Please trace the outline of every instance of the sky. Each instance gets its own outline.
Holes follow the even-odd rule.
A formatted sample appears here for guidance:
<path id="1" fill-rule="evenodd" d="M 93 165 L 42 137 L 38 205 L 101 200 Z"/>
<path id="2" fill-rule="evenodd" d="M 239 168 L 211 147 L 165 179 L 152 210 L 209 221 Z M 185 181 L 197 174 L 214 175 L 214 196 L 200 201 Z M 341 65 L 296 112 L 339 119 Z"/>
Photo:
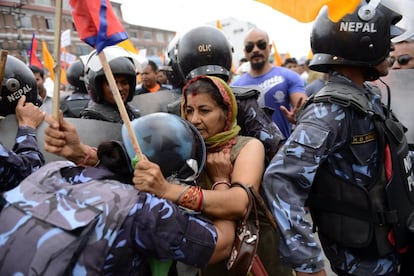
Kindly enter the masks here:
<path id="1" fill-rule="evenodd" d="M 181 33 L 196 26 L 202 25 L 208 22 L 213 22 L 231 17 L 235 18 L 241 21 L 247 21 L 266 31 L 269 35 L 270 41 L 274 41 L 279 54 L 288 52 L 293 57 L 300 58 L 308 55 L 310 48 L 309 40 L 312 23 L 302 23 L 277 11 L 266 5 L 252 0 L 141 0 L 117 0 L 116 2 L 123 3 L 122 8 L 123 16 L 126 21 L 133 24 L 173 31 Z"/>

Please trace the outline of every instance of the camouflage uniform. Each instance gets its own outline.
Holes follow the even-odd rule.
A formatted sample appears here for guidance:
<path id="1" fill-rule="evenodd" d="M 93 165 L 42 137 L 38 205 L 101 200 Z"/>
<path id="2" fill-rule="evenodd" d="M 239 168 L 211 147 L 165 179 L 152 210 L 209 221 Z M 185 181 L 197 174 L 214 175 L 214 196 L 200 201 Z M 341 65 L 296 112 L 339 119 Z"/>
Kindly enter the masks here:
<path id="1" fill-rule="evenodd" d="M 24 203 L 22 208 L 27 208 L 34 203 L 33 214 L 55 198 L 68 198 L 68 200 L 59 200 L 52 204 L 55 208 L 46 207 L 48 215 L 43 217 L 52 218 L 58 211 L 71 224 L 79 224 L 78 220 L 82 219 L 81 214 L 73 215 L 75 211 L 88 205 L 95 206 L 102 211 L 98 222 L 94 227 L 92 237 L 78 259 L 73 269 L 73 275 L 84 275 L 91 272 L 101 275 L 151 275 L 148 264 L 151 258 L 156 258 L 162 260 L 178 260 L 194 266 L 201 267 L 206 265 L 211 257 L 217 241 L 217 234 L 215 228 L 211 222 L 190 214 L 168 200 L 158 198 L 153 195 L 135 190 L 134 186 L 115 181 L 118 177 L 104 167 L 77 167 L 67 161 L 57 161 L 44 166 L 13 190 L 6 193 L 5 198 L 14 205 Z M 0 264 L 0 270 L 13 274 L 28 266 L 27 261 L 39 259 L 40 241 L 36 241 L 34 246 L 28 245 L 34 235 L 22 233 L 13 235 L 11 230 L 18 229 L 14 224 L 21 225 L 21 221 L 26 221 L 31 212 L 17 222 L 13 222 L 13 218 L 4 214 L 9 206 L 7 204 L 0 216 L 3 219 L 0 234 L 1 243 L 0 248 L 4 254 L 1 258 L 5 261 Z M 34 190 L 32 183 L 40 182 L 41 190 L 56 189 L 55 195 L 50 197 L 51 192 L 46 192 L 47 201 L 36 205 L 34 200 L 25 200 Z M 107 187 L 106 193 L 113 193 L 111 204 L 103 200 L 104 196 L 95 191 L 92 195 L 88 187 L 94 181 L 99 181 L 98 186 Z M 122 197 L 124 203 L 133 208 L 125 209 L 123 205 L 116 204 L 122 193 L 115 190 L 124 190 L 129 195 Z M 54 228 L 41 236 L 42 246 L 46 243 L 52 244 L 47 239 Z M 85 189 L 78 193 L 71 189 L 71 185 L 84 185 Z M 69 200 L 69 196 L 75 194 L 84 194 L 73 200 Z M 29 239 L 25 247 L 18 243 L 25 239 Z M 71 202 L 80 205 L 78 209 L 70 207 Z M 110 223 L 102 216 L 114 216 Z M 38 199 L 43 194 L 37 191 L 34 195 Z M 62 244 L 64 237 L 51 239 L 58 239 Z M 22 255 L 24 262 L 17 257 Z M 33 231 L 34 227 L 30 227 L 28 231 Z M 121 226 L 114 226 L 114 221 Z M 51 246 L 55 251 L 56 246 Z M 109 246 L 108 250 L 104 249 Z"/>
<path id="2" fill-rule="evenodd" d="M 36 139 L 36 130 L 30 127 L 19 127 L 17 132 L 15 144 L 12 151 L 8 150 L 0 143 L 0 191 L 6 191 L 11 189 L 20 183 L 23 179 L 43 165 L 45 163 L 43 154 L 40 151 Z"/>
<path id="3" fill-rule="evenodd" d="M 312 224 L 304 218 L 306 213 L 304 207 L 318 168 L 323 162 L 327 162 L 329 170 L 335 175 L 353 182 L 359 185 L 367 185 L 372 183 L 379 166 L 378 139 L 359 139 L 357 143 L 352 142 L 351 138 L 366 137 L 371 137 L 375 130 L 371 114 L 364 116 L 349 108 L 343 108 L 335 103 L 312 103 L 306 107 L 299 119 L 299 123 L 285 144 L 279 151 L 265 172 L 263 186 L 268 202 L 281 230 L 282 241 L 280 246 L 281 254 L 285 261 L 297 271 L 308 272 L 315 272 L 321 270 L 324 265 L 323 255 L 312 231 Z M 350 250 L 328 239 L 319 232 L 319 236 L 326 256 L 330 260 L 332 268 L 335 272 L 343 271 L 353 275 L 395 275 L 398 263 L 398 257 L 394 252 L 382 258 L 359 258 Z M 380 95 L 371 92 L 366 86 L 363 91 L 369 99 L 372 110 L 382 113 L 380 105 Z M 360 91 L 362 90 L 349 80 L 338 76 L 332 76 L 330 81 L 347 83 Z M 344 149 L 339 152 L 334 152 L 338 149 Z"/>

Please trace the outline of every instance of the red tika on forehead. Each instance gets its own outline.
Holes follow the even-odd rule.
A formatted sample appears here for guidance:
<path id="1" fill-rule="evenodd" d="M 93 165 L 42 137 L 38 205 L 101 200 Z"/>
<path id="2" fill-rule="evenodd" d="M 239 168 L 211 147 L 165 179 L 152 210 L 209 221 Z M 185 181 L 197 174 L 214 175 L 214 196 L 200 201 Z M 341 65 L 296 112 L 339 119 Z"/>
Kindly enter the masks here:
<path id="1" fill-rule="evenodd" d="M 190 92 L 190 94 L 193 98 L 194 97 L 198 95 L 198 92 L 194 90 Z"/>

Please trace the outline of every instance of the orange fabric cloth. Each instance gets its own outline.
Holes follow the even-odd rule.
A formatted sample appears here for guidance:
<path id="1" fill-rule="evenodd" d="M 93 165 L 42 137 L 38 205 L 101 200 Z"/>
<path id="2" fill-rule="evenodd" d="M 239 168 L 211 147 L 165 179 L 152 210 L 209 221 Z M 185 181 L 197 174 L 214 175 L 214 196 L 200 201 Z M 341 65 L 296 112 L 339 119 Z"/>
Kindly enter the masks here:
<path id="1" fill-rule="evenodd" d="M 261 2 L 291 17 L 301 22 L 307 23 L 313 21 L 317 16 L 320 10 L 324 5 L 328 5 L 328 15 L 331 20 L 336 22 L 340 19 L 345 15 L 354 11 L 357 7 L 361 1 L 359 0 L 350 0 L 346 1 L 340 0 L 292 0 L 287 1 L 285 0 L 255 0 Z"/>
<path id="2" fill-rule="evenodd" d="M 154 87 L 150 88 L 147 88 L 151 93 L 156 92 L 160 90 L 160 85 L 157 83 Z"/>

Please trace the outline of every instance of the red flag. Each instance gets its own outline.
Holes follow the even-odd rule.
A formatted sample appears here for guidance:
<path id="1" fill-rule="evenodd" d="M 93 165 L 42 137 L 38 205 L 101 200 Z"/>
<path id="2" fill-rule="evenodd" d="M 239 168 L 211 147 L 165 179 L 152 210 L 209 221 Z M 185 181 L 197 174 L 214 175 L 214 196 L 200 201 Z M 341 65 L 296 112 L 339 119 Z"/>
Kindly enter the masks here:
<path id="1" fill-rule="evenodd" d="M 41 62 L 36 55 L 38 42 L 35 36 L 35 33 L 33 33 L 32 38 L 31 44 L 31 48 L 29 50 L 29 57 L 30 57 L 29 61 L 29 65 L 33 65 L 39 67 L 37 68 L 43 69 L 43 66 Z"/>
<path id="2" fill-rule="evenodd" d="M 106 46 L 114 45 L 128 38 L 127 34 L 113 11 L 112 7 L 109 0 L 70 0 L 70 4 L 73 9 L 72 12 L 73 18 L 78 34 L 83 41 L 96 49 L 99 54 Z"/>

